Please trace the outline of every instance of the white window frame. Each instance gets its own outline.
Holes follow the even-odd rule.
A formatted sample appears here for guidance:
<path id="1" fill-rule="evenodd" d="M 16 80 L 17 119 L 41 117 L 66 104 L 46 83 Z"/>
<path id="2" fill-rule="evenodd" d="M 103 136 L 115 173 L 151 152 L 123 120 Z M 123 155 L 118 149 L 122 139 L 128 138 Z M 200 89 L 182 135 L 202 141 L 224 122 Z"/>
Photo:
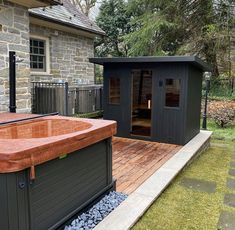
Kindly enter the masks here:
<path id="1" fill-rule="evenodd" d="M 49 39 L 50 38 L 46 37 L 35 35 L 30 34 L 30 40 L 31 38 L 33 39 L 37 39 L 44 40 L 46 45 L 46 50 L 45 48 L 46 54 L 46 61 L 45 59 L 46 65 L 46 71 L 31 71 L 29 72 L 33 75 L 46 75 L 50 74 L 50 54 Z"/>

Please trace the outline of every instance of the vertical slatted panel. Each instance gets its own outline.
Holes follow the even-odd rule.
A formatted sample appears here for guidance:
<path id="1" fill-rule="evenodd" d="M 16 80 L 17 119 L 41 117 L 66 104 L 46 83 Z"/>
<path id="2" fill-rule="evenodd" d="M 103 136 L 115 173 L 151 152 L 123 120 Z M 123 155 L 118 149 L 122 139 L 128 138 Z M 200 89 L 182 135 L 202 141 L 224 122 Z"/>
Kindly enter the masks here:
<path id="1" fill-rule="evenodd" d="M 186 128 L 185 142 L 187 142 L 193 137 L 200 132 L 200 122 L 201 102 L 201 98 L 202 82 L 202 78 L 203 72 L 198 69 L 192 66 L 190 66 L 188 70 L 188 82 L 187 89 L 188 87 L 187 96 L 187 116 L 185 120 L 186 120 Z"/>
<path id="2" fill-rule="evenodd" d="M 36 179 L 33 184 L 29 184 L 29 169 L 14 173 L 0 174 L 0 221 L 1 225 L 0 229 L 9 230 L 36 230 L 47 229 L 57 224 L 61 224 L 75 214 L 74 211 L 79 211 L 86 202 L 92 201 L 96 196 L 110 188 L 112 184 L 112 175 L 111 138 L 70 154 L 65 158 L 52 160 L 36 167 Z"/>
<path id="3" fill-rule="evenodd" d="M 29 230 L 29 217 L 28 213 L 29 213 L 28 194 L 27 185 L 28 187 L 28 182 L 26 173 L 28 173 L 28 170 L 24 170 L 17 173 L 17 186 L 18 184 L 23 182 L 25 183 L 25 187 L 20 189 L 18 185 L 17 190 L 17 198 L 18 216 L 18 220 L 19 230 Z"/>
<path id="4" fill-rule="evenodd" d="M 0 200 L 1 198 L 0 211 L 1 229 L 9 229 L 9 224 L 8 226 L 9 221 L 8 216 L 8 203 L 6 197 L 7 199 L 7 179 L 5 174 L 0 174 L 0 185 L 1 183 L 0 190 Z"/>
<path id="5" fill-rule="evenodd" d="M 101 111 L 103 108 L 102 98 L 103 90 L 103 86 L 76 86 L 69 88 L 67 83 L 38 82 L 32 82 L 32 112 L 38 114 L 43 114 L 47 113 L 58 112 L 62 115 L 72 115 L 75 113 L 73 112 L 82 114 L 85 113 L 89 113 L 97 111 Z"/>
<path id="6" fill-rule="evenodd" d="M 68 95 L 67 87 L 67 83 L 61 83 L 41 82 L 33 82 L 33 88 L 32 92 L 33 92 L 32 98 L 33 96 L 32 103 L 32 109 L 33 113 L 42 114 L 55 112 L 59 112 L 62 115 L 67 115 L 67 109 L 66 109 L 68 105 L 67 99 Z"/>
<path id="7" fill-rule="evenodd" d="M 36 179 L 30 190 L 31 195 L 32 213 L 32 225 L 33 229 L 47 229 L 54 224 L 61 220 L 65 216 L 81 205 L 101 190 L 105 188 L 112 179 L 112 175 L 108 171 L 108 166 L 110 171 L 111 160 L 110 155 L 108 158 L 107 154 L 110 154 L 110 150 L 107 146 L 109 142 L 104 141 L 70 154 L 65 159 L 56 159 L 36 167 L 37 178 Z"/>
<path id="8" fill-rule="evenodd" d="M 26 170 L 16 173 L 12 173 L 0 174 L 0 202 L 1 206 L 0 211 L 0 225 L 1 223 L 0 229 L 9 230 L 29 230 L 29 217 L 28 194 L 26 176 Z M 19 185 L 20 182 L 25 182 L 24 187 L 20 188 Z"/>
<path id="9" fill-rule="evenodd" d="M 9 226 L 8 230 L 14 230 L 18 229 L 18 212 L 17 207 L 16 205 L 18 201 L 17 198 L 17 182 L 16 175 L 13 173 L 11 173 L 7 175 L 7 194 L 8 212 Z"/>

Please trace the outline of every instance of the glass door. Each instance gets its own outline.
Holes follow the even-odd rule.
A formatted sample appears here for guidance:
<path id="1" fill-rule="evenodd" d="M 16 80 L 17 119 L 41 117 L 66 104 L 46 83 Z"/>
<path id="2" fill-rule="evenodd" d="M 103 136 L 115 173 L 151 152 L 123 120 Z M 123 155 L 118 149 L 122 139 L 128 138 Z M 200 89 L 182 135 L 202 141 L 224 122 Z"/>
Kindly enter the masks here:
<path id="1" fill-rule="evenodd" d="M 132 70 L 132 110 L 131 115 L 132 113 L 131 120 L 131 135 L 143 136 L 150 137 L 151 135 L 151 121 L 152 99 L 152 72 L 151 70 L 147 70 L 135 69 L 137 70 Z"/>

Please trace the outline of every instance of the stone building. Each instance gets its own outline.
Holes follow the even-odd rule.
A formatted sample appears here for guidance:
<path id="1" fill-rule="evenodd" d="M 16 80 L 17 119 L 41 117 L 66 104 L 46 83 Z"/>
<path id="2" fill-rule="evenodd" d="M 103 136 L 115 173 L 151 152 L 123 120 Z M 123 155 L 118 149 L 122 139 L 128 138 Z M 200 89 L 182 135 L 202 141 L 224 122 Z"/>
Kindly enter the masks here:
<path id="1" fill-rule="evenodd" d="M 17 112 L 30 112 L 31 108 L 31 81 L 68 81 L 69 83 L 82 82 L 91 83 L 94 79 L 94 68 L 93 64 L 89 63 L 88 58 L 94 56 L 94 40 L 96 36 L 103 36 L 104 32 L 93 22 L 91 21 L 71 4 L 68 0 L 59 1 L 53 0 L 0 0 L 0 111 L 8 111 L 9 101 L 9 82 L 8 78 L 9 72 L 9 51 L 15 51 L 17 56 L 24 61 L 17 63 L 16 84 Z M 62 2 L 64 5 L 57 4 Z"/>

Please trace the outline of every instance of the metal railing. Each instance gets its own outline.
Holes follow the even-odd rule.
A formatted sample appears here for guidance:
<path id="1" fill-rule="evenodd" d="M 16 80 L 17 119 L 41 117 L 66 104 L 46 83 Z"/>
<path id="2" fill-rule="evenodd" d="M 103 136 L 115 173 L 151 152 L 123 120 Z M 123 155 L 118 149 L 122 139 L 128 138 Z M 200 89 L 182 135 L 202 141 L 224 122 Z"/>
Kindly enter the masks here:
<path id="1" fill-rule="evenodd" d="M 54 112 L 59 112 L 59 114 L 67 116 L 78 114 L 92 113 L 93 112 L 102 111 L 103 107 L 102 103 L 103 97 L 103 85 L 82 85 L 78 86 L 78 85 L 69 86 L 67 82 L 63 83 L 43 82 L 32 82 L 32 113 L 41 114 L 49 113 Z"/>

